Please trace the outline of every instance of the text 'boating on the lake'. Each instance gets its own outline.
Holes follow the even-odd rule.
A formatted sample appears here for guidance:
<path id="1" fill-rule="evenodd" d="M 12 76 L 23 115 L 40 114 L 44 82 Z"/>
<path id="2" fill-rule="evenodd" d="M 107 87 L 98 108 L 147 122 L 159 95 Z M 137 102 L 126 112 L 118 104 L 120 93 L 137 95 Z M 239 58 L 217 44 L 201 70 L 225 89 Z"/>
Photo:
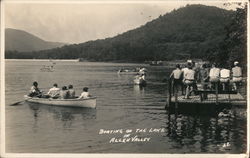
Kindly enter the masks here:
<path id="1" fill-rule="evenodd" d="M 152 134 L 156 134 L 165 133 L 165 129 L 163 128 L 137 128 L 135 129 L 100 129 L 99 131 L 99 135 L 116 135 L 115 137 L 111 137 L 109 140 L 109 143 L 121 143 L 138 142 L 149 142 L 151 139 L 150 135 Z"/>

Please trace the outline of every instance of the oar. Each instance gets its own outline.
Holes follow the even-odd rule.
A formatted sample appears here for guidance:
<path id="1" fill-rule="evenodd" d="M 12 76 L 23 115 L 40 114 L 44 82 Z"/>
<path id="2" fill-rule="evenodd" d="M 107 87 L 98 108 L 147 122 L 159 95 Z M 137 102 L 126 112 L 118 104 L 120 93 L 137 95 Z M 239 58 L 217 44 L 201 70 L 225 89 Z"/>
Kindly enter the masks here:
<path id="1" fill-rule="evenodd" d="M 19 101 L 17 102 L 9 105 L 11 106 L 15 106 L 20 104 L 24 102 L 25 101 Z"/>

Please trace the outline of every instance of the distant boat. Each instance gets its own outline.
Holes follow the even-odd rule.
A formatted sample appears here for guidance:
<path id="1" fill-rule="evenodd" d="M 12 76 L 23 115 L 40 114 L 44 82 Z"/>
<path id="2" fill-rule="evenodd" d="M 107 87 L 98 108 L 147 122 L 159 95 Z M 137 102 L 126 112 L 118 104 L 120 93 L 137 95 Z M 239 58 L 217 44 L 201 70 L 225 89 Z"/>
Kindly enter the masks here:
<path id="1" fill-rule="evenodd" d="M 116 73 L 120 74 L 129 75 L 135 75 L 139 73 L 140 72 L 134 71 L 128 71 L 124 70 L 126 71 L 120 71 L 120 70 Z"/>
<path id="2" fill-rule="evenodd" d="M 161 61 L 151 61 L 149 64 L 152 66 L 163 66 L 163 62 Z"/>
<path id="3" fill-rule="evenodd" d="M 82 58 L 78 58 L 78 62 L 85 62 L 89 60 Z"/>
<path id="4" fill-rule="evenodd" d="M 26 95 L 24 97 L 26 102 L 41 104 L 48 105 L 58 106 L 71 107 L 75 107 L 92 108 L 96 108 L 96 97 L 92 97 L 84 99 L 60 99 L 44 98 L 30 97 Z"/>
<path id="5" fill-rule="evenodd" d="M 135 75 L 139 73 L 139 72 L 135 70 L 121 69 L 120 70 L 119 69 L 117 73 L 120 74 L 133 75 Z"/>
<path id="6" fill-rule="evenodd" d="M 54 70 L 53 64 L 52 66 L 48 66 L 44 65 L 45 66 L 41 68 L 40 71 L 45 72 L 53 72 Z"/>

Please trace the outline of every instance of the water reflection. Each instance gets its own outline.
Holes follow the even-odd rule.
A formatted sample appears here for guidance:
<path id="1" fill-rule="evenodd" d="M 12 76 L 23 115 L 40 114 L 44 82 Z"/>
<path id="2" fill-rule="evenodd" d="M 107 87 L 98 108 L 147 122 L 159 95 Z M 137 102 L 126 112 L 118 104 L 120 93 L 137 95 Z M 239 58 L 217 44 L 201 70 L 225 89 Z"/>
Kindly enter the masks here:
<path id="1" fill-rule="evenodd" d="M 53 120 L 58 121 L 56 120 L 62 121 L 63 127 L 65 128 L 69 128 L 72 126 L 73 122 L 79 119 L 86 120 L 84 121 L 91 119 L 96 119 L 96 109 L 85 108 L 69 107 L 50 106 L 46 105 L 41 105 L 37 104 L 29 103 L 29 107 L 32 112 L 33 112 L 34 120 L 34 128 L 37 127 L 37 123 L 39 119 L 40 115 L 47 115 L 47 113 L 54 114 L 52 115 L 53 119 Z"/>
<path id="2" fill-rule="evenodd" d="M 186 112 L 183 113 L 180 111 L 174 113 L 168 112 L 168 118 L 166 127 L 167 135 L 171 140 L 175 142 L 173 147 L 181 149 L 187 148 L 192 152 L 219 152 L 223 153 L 227 152 L 234 153 L 240 153 L 239 149 L 236 150 L 234 147 L 240 148 L 242 152 L 246 152 L 246 140 L 240 142 L 238 138 L 242 133 L 240 135 L 238 129 L 243 129 L 244 132 L 246 132 L 246 127 L 241 127 L 246 125 L 246 117 L 238 116 L 239 111 L 244 111 L 244 109 L 232 108 L 225 108 L 220 111 L 214 111 L 214 115 L 206 115 L 198 113 L 194 115 L 187 114 Z M 240 125 L 236 123 L 239 121 L 239 119 L 245 123 Z"/>
<path id="3" fill-rule="evenodd" d="M 145 90 L 145 86 L 138 85 L 134 85 L 134 93 L 136 96 L 136 97 L 140 96 L 144 96 Z"/>

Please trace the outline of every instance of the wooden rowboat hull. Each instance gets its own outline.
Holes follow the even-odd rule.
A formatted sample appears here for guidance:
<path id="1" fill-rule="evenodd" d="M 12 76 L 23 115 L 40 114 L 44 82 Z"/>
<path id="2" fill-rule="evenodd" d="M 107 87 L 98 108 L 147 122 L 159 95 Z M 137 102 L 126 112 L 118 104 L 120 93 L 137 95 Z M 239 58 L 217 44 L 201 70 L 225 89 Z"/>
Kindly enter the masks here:
<path id="1" fill-rule="evenodd" d="M 118 72 L 120 71 L 116 72 L 120 75 L 135 75 L 140 73 L 138 72 L 129 72 L 131 71 L 127 72 Z"/>
<path id="2" fill-rule="evenodd" d="M 30 97 L 26 95 L 24 97 L 26 102 L 40 104 L 50 105 L 57 106 L 74 107 L 94 108 L 96 108 L 96 97 L 93 97 L 85 99 L 61 99 L 43 98 Z"/>

